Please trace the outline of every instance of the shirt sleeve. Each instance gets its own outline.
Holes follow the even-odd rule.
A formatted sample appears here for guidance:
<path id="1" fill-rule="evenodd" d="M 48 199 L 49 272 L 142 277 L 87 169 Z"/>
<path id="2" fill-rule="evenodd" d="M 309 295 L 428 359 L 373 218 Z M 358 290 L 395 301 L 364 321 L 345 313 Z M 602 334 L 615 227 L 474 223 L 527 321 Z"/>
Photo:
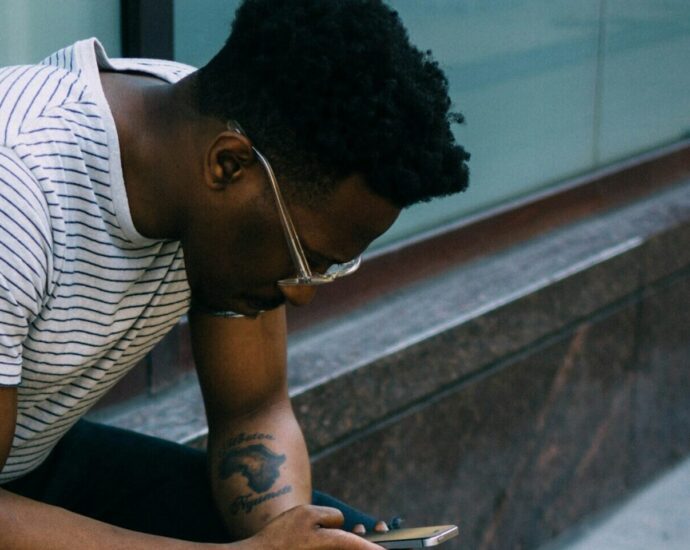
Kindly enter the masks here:
<path id="1" fill-rule="evenodd" d="M 0 147 L 0 386 L 15 386 L 21 382 L 23 344 L 28 334 L 31 322 L 39 315 L 46 293 L 50 263 L 51 237 L 48 208 L 38 181 L 27 167 L 11 149 Z"/>

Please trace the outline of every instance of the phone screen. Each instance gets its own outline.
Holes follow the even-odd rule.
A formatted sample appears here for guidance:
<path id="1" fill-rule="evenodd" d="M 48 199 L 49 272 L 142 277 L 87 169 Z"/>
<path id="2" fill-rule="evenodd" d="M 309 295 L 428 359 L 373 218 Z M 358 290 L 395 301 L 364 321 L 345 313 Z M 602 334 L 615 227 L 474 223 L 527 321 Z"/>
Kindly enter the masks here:
<path id="1" fill-rule="evenodd" d="M 371 541 L 384 547 L 393 549 L 422 548 L 431 546 L 435 546 L 442 543 L 458 534 L 458 528 L 454 525 L 441 525 L 393 530 L 386 533 L 373 533 L 366 535 L 367 540 Z"/>

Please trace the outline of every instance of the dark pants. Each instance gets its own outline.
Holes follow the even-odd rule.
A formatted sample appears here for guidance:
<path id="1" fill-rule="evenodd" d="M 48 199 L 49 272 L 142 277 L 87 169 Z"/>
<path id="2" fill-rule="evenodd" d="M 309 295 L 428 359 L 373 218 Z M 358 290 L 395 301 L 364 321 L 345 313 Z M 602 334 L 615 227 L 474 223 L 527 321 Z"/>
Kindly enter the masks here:
<path id="1" fill-rule="evenodd" d="M 3 485 L 4 489 L 36 500 L 55 505 L 98 520 L 137 531 L 199 542 L 228 542 L 228 536 L 213 502 L 207 477 L 205 452 L 155 438 L 82 420 L 63 437 L 49 457 L 39 468 L 19 479 Z M 337 507 L 344 512 L 346 520 L 345 529 L 350 530 L 357 523 L 364 523 L 368 530 L 373 529 L 373 519 L 321 493 L 313 492 L 313 504 Z"/>

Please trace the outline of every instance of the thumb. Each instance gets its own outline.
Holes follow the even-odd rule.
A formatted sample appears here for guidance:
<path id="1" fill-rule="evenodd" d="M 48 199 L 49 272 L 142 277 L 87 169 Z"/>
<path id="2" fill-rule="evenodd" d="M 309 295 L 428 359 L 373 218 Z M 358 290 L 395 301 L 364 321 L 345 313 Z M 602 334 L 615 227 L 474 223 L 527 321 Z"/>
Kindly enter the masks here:
<path id="1" fill-rule="evenodd" d="M 344 523 L 344 517 L 342 512 L 335 508 L 320 506 L 311 506 L 314 516 L 314 523 L 325 528 L 341 528 Z"/>

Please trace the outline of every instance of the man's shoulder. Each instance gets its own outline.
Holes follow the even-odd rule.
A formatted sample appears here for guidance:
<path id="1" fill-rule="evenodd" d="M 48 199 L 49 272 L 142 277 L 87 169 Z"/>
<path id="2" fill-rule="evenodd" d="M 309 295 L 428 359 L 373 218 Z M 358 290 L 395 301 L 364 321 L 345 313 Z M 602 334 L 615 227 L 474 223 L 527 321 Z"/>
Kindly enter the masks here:
<path id="1" fill-rule="evenodd" d="M 0 226 L 7 230 L 8 226 L 24 225 L 23 231 L 34 234 L 39 238 L 39 244 L 48 244 L 51 222 L 49 205 L 40 182 L 36 175 L 17 152 L 11 148 L 0 146 L 0 209 L 4 215 L 0 221 Z"/>
<path id="2" fill-rule="evenodd" d="M 14 182 L 21 182 L 22 187 L 26 188 L 33 187 L 37 182 L 36 178 L 24 161 L 24 159 L 11 147 L 4 146 L 0 143 L 0 196 L 5 198 L 3 191 L 5 189 Z"/>
<path id="3" fill-rule="evenodd" d="M 41 64 L 9 67 L 0 69 L 0 98 L 5 98 L 0 105 L 0 145 L 12 147 L 18 136 L 34 130 L 35 121 L 49 116 L 49 111 L 62 105 L 78 103 L 84 96 L 85 84 L 80 81 L 80 76 L 62 67 Z"/>

